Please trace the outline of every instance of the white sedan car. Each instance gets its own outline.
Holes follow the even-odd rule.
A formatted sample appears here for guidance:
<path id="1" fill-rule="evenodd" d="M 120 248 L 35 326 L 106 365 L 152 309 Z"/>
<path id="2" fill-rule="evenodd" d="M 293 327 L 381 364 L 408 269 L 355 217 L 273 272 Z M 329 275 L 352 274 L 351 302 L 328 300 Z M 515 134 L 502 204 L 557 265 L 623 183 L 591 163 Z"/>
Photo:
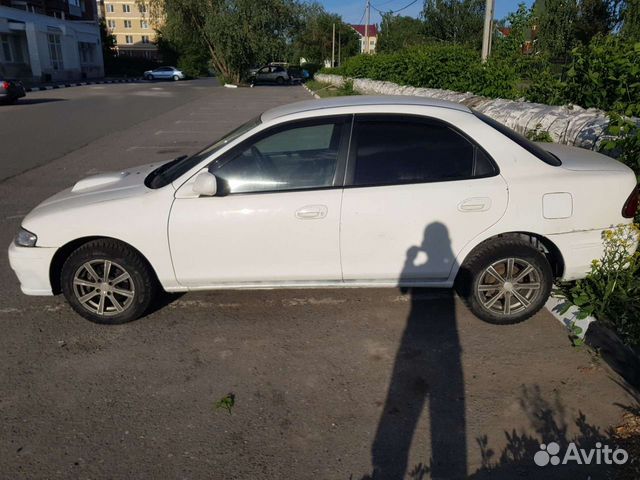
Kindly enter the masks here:
<path id="1" fill-rule="evenodd" d="M 76 312 L 96 323 L 124 323 L 143 315 L 157 293 L 215 289 L 235 289 L 325 287 L 456 287 L 472 311 L 483 320 L 503 324 L 521 321 L 537 312 L 547 300 L 554 278 L 569 280 L 584 277 L 592 260 L 602 256 L 602 231 L 614 225 L 631 223 L 639 201 L 635 174 L 622 163 L 590 151 L 550 144 L 536 145 L 487 117 L 458 104 L 422 98 L 361 96 L 302 102 L 269 110 L 192 157 L 89 177 L 43 202 L 27 215 L 9 251 L 10 262 L 26 295 L 50 295 L 62 292 Z"/>

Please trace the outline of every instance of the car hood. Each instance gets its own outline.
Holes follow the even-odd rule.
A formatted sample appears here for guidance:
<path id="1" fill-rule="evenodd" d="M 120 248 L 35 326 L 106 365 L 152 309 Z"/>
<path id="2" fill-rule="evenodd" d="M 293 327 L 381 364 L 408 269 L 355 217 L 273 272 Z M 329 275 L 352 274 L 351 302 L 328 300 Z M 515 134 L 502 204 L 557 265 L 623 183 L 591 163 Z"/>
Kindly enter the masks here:
<path id="1" fill-rule="evenodd" d="M 144 181 L 146 176 L 165 162 L 144 165 L 115 172 L 108 172 L 90 176 L 78 181 L 75 185 L 56 194 L 39 204 L 25 219 L 25 224 L 41 216 L 59 212 L 61 210 L 70 210 L 81 206 L 145 194 L 154 191 L 145 186 Z"/>
<path id="2" fill-rule="evenodd" d="M 540 147 L 553 154 L 561 160 L 563 169 L 577 171 L 613 171 L 624 172 L 629 171 L 629 167 L 617 160 L 599 153 L 586 149 L 551 143 L 537 143 Z"/>

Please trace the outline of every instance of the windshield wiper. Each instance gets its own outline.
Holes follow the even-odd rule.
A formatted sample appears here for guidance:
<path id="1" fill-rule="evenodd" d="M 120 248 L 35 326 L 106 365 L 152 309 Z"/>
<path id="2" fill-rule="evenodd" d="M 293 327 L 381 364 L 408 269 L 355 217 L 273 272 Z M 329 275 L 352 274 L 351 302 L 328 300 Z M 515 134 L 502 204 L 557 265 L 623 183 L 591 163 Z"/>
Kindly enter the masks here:
<path id="1" fill-rule="evenodd" d="M 150 173 L 145 182 L 149 188 L 159 188 L 158 182 L 165 178 L 166 173 L 172 168 L 184 160 L 189 156 L 187 155 L 182 155 L 162 165 Z"/>

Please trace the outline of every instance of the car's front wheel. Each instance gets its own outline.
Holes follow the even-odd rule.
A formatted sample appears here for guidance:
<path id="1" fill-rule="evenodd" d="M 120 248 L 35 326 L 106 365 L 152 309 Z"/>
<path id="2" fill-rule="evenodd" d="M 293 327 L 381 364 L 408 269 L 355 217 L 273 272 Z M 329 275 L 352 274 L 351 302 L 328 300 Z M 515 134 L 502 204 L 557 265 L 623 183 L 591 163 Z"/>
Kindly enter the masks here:
<path id="1" fill-rule="evenodd" d="M 63 265 L 61 276 L 62 290 L 67 300 L 74 310 L 85 318 L 93 322 L 103 324 L 121 324 L 137 319 L 147 311 L 158 289 L 153 273 L 145 260 L 135 251 L 126 245 L 114 240 L 101 239 L 88 242 L 72 252 Z"/>
<path id="2" fill-rule="evenodd" d="M 146 78 L 148 81 L 152 81 L 154 78 L 154 76 L 152 74 L 148 74 L 147 76 L 146 74 Z"/>
<path id="3" fill-rule="evenodd" d="M 173 78 L 174 81 L 179 81 L 180 79 L 181 78 L 177 75 L 174 75 Z"/>
<path id="4" fill-rule="evenodd" d="M 462 267 L 458 279 L 458 290 L 474 314 L 481 319 L 493 324 L 512 324 L 522 322 L 536 313 L 543 307 L 549 296 L 553 281 L 552 269 L 547 257 L 524 238 L 506 236 L 488 242 L 472 252 Z"/>

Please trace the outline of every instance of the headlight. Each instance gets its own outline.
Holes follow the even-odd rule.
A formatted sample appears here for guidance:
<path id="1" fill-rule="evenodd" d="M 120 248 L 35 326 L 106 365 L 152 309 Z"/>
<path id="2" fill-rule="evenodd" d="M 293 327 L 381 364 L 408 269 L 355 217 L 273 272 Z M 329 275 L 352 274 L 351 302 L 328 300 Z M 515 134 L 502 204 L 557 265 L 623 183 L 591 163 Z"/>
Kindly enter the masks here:
<path id="1" fill-rule="evenodd" d="M 28 231 L 21 227 L 15 238 L 14 242 L 17 246 L 26 247 L 35 247 L 37 240 L 37 236 L 34 234 Z"/>

